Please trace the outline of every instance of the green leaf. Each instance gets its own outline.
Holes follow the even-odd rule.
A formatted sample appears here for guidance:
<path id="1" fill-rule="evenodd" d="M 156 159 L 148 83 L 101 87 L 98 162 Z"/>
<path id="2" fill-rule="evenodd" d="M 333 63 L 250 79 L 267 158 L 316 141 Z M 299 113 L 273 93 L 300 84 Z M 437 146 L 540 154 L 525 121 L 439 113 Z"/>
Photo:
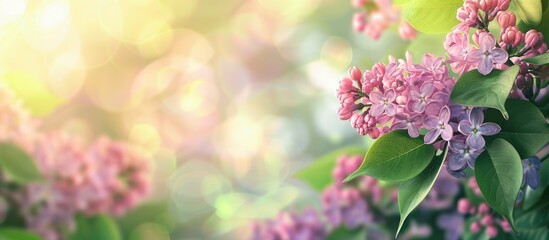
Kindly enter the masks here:
<path id="1" fill-rule="evenodd" d="M 359 227 L 355 229 L 349 229 L 345 227 L 339 227 L 333 231 L 328 235 L 327 240 L 338 240 L 342 239 L 349 240 L 362 240 L 366 239 L 367 235 L 366 228 L 364 227 Z"/>
<path id="2" fill-rule="evenodd" d="M 495 108 L 500 110 L 505 118 L 508 119 L 508 114 L 505 108 L 505 102 L 514 83 L 515 79 L 519 71 L 519 66 L 513 66 L 504 71 L 494 69 L 491 73 L 485 76 L 481 74 L 476 70 L 468 72 L 461 77 L 456 84 L 451 94 L 451 99 L 453 103 L 469 106 L 473 106 Z"/>
<path id="3" fill-rule="evenodd" d="M 367 154 L 364 161 L 357 171 L 351 174 L 346 180 L 347 181 L 361 175 L 368 175 L 383 181 L 392 182 L 397 182 L 407 180 L 416 176 L 424 170 L 432 159 L 435 153 L 433 146 L 428 144 L 424 144 L 423 138 L 412 138 L 403 130 L 390 132 L 381 137 L 372 145 Z"/>
<path id="4" fill-rule="evenodd" d="M 331 152 L 323 156 L 319 159 L 313 162 L 312 164 L 298 172 L 294 175 L 299 179 L 305 182 L 315 190 L 321 191 L 325 188 L 332 183 L 332 171 L 336 165 L 336 162 L 339 157 L 343 155 L 351 156 L 354 155 L 359 155 L 364 156 L 367 152 L 366 147 L 348 147 Z"/>
<path id="5" fill-rule="evenodd" d="M 549 62 L 549 52 L 547 53 L 546 53 L 536 56 L 524 59 L 521 61 L 537 65 L 541 65 L 548 64 Z"/>
<path id="6" fill-rule="evenodd" d="M 532 209 L 522 213 L 516 220 L 518 238 L 523 239 L 549 239 L 549 203 L 547 197 L 549 197 L 549 189 L 546 189 L 540 202 Z"/>
<path id="7" fill-rule="evenodd" d="M 549 163 L 542 163 L 539 172 L 540 178 L 540 182 L 537 189 L 527 188 L 525 195 L 523 206 L 524 206 L 524 209 L 529 209 L 531 208 L 541 200 L 544 200 L 549 202 L 549 196 L 543 197 L 543 196 L 549 187 Z"/>
<path id="8" fill-rule="evenodd" d="M 397 237 L 407 217 L 413 209 L 415 209 L 423 200 L 427 195 L 432 187 L 441 169 L 448 150 L 446 146 L 444 153 L 437 157 L 417 176 L 407 181 L 401 183 L 398 195 L 398 202 L 400 213 L 400 221 L 395 238 Z"/>
<path id="9" fill-rule="evenodd" d="M 524 100 L 508 99 L 504 107 L 508 110 L 509 116 L 509 120 L 504 120 L 496 110 L 491 109 L 485 110 L 485 122 L 494 122 L 501 126 L 501 131 L 493 138 L 502 138 L 512 144 L 519 154 L 522 160 L 533 155 L 539 151 L 543 146 L 549 142 L 549 128 L 545 122 L 545 118 L 536 106 L 529 102 Z"/>
<path id="10" fill-rule="evenodd" d="M 542 16 L 542 6 L 541 1 L 537 0 L 511 0 L 511 7 L 520 19 L 527 24 L 531 26 L 537 26 L 541 22 Z"/>
<path id="11" fill-rule="evenodd" d="M 117 225 L 111 217 L 107 215 L 99 215 L 87 218 L 83 216 L 77 216 L 77 227 L 76 231 L 69 236 L 69 240 L 95 240 L 99 239 L 106 240 L 122 240 L 121 235 Z"/>
<path id="12" fill-rule="evenodd" d="M 453 27 L 459 23 L 456 17 L 457 9 L 463 5 L 463 0 L 439 0 L 435 1 L 429 0 L 411 0 L 406 4 L 402 5 L 402 13 L 404 18 L 416 29 L 421 32 L 432 34 L 439 33 L 446 33 L 451 31 Z"/>
<path id="13" fill-rule="evenodd" d="M 14 181 L 18 183 L 25 183 L 40 180 L 41 178 L 40 174 L 37 168 L 33 159 L 25 152 L 18 147 L 10 143 L 0 143 L 0 166 L 4 173 L 10 177 Z"/>
<path id="14" fill-rule="evenodd" d="M 514 229 L 516 229 L 514 223 L 513 214 L 515 202 L 522 182 L 522 166 L 521 159 L 519 155 L 510 143 L 502 139 L 495 139 L 486 147 L 486 151 L 481 154 L 477 159 L 475 165 L 475 175 L 479 187 L 486 201 L 493 209 L 506 218 Z"/>
<path id="15" fill-rule="evenodd" d="M 16 228 L 10 227 L 6 227 L 8 228 L 1 228 L 0 231 L 0 240 L 41 240 L 42 238 L 34 233 L 32 233 L 23 229 Z"/>

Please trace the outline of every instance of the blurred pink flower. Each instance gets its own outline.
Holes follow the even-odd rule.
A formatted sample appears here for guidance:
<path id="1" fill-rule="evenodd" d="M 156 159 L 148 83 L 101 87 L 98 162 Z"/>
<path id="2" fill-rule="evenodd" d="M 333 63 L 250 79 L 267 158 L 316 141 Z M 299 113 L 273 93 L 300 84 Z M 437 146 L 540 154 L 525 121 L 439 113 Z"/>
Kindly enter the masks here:
<path id="1" fill-rule="evenodd" d="M 23 136 L 27 137 L 32 132 L 34 124 L 31 120 L 27 111 L 24 110 L 20 101 L 14 94 L 5 84 L 0 82 L 0 141 L 12 141 L 17 140 L 23 137 Z"/>
<path id="2" fill-rule="evenodd" d="M 384 31 L 392 25 L 395 25 L 400 23 L 399 32 L 402 38 L 408 40 L 414 39 L 416 36 L 416 30 L 405 21 L 401 20 L 400 12 L 398 8 L 393 5 L 392 0 L 354 0 L 351 2 L 353 7 L 363 10 L 354 14 L 352 24 L 353 22 L 353 27 L 356 32 L 362 32 L 374 39 L 378 39 Z"/>

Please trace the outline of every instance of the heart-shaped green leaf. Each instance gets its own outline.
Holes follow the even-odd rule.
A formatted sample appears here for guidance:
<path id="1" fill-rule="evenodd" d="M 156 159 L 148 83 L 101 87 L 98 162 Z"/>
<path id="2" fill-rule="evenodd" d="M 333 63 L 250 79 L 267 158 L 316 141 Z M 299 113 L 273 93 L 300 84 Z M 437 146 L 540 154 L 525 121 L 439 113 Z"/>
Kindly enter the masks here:
<path id="1" fill-rule="evenodd" d="M 400 232 L 405 220 L 412 210 L 416 208 L 423 200 L 427 195 L 432 187 L 441 169 L 447 153 L 447 147 L 442 155 L 437 157 L 417 176 L 411 179 L 401 183 L 398 194 L 398 202 L 400 214 L 400 220 L 396 235 Z"/>
<path id="2" fill-rule="evenodd" d="M 522 182 L 523 173 L 521 159 L 517 152 L 510 143 L 502 139 L 495 139 L 486 147 L 486 151 L 481 154 L 477 159 L 475 165 L 475 176 L 479 187 L 487 203 L 496 211 L 507 219 L 512 227 L 516 230 L 515 226 L 513 216 L 515 202 Z"/>
<path id="3" fill-rule="evenodd" d="M 513 66 L 503 71 L 499 70 L 494 70 L 489 74 L 485 76 L 481 74 L 476 70 L 471 71 L 463 75 L 456 84 L 451 94 L 451 99 L 453 103 L 469 106 L 471 106 L 495 108 L 501 111 L 506 120 L 508 118 L 508 114 L 505 108 L 505 102 L 513 85 L 519 70 L 519 66 Z"/>
<path id="4" fill-rule="evenodd" d="M 433 146 L 424 143 L 422 138 L 411 138 L 404 129 L 388 133 L 379 138 L 371 147 L 368 152 L 362 165 L 345 180 L 348 181 L 358 176 L 363 175 L 371 176 L 383 181 L 392 182 L 404 181 L 412 178 L 416 176 L 425 169 L 431 160 L 435 153 Z"/>

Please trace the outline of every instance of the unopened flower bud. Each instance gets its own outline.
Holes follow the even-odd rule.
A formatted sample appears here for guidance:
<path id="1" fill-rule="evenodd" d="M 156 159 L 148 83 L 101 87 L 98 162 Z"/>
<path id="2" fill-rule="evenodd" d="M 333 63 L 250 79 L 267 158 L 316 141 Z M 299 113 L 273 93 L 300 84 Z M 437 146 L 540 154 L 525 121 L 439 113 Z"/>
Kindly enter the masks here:
<path id="1" fill-rule="evenodd" d="M 486 203 L 481 203 L 479 207 L 479 213 L 484 214 L 489 212 L 490 208 Z"/>
<path id="2" fill-rule="evenodd" d="M 477 233 L 479 232 L 481 227 L 479 223 L 477 222 L 473 222 L 470 227 L 470 231 L 473 233 Z"/>
<path id="3" fill-rule="evenodd" d="M 471 206 L 469 200 L 465 198 L 458 200 L 458 205 L 457 210 L 459 213 L 466 214 L 468 213 Z"/>
<path id="4" fill-rule="evenodd" d="M 513 49 L 520 45 L 520 44 L 524 42 L 524 35 L 516 26 L 512 26 L 507 28 L 506 28 L 502 34 L 501 35 L 501 39 L 504 44 L 510 48 Z"/>
<path id="5" fill-rule="evenodd" d="M 500 25 L 502 29 L 505 29 L 509 27 L 517 25 L 516 24 L 516 16 L 511 12 L 499 12 L 497 16 L 497 21 L 499 25 Z"/>
<path id="6" fill-rule="evenodd" d="M 352 22 L 354 30 L 357 32 L 361 32 L 365 30 L 366 26 L 366 13 L 362 12 L 358 13 L 355 13 L 353 17 L 353 22 Z"/>
<path id="7" fill-rule="evenodd" d="M 525 40 L 526 46 L 524 47 L 528 47 L 532 49 L 536 49 L 540 47 L 542 45 L 543 41 L 543 34 L 533 29 L 532 29 L 525 34 Z"/>
<path id="8" fill-rule="evenodd" d="M 495 238 L 498 234 L 498 229 L 493 225 L 488 225 L 486 229 L 486 233 L 489 238 Z"/>
<path id="9" fill-rule="evenodd" d="M 491 225 L 493 222 L 493 216 L 489 214 L 485 216 L 481 219 L 481 224 L 484 225 Z"/>
<path id="10" fill-rule="evenodd" d="M 498 0 L 480 0 L 479 3 L 479 8 L 485 12 L 493 12 L 496 8 L 498 5 Z"/>
<path id="11" fill-rule="evenodd" d="M 415 38 L 416 36 L 416 30 L 406 21 L 402 21 L 402 22 L 399 27 L 399 31 L 400 35 L 403 39 L 410 40 Z"/>
<path id="12" fill-rule="evenodd" d="M 354 66 L 350 68 L 348 72 L 350 78 L 355 81 L 360 81 L 362 77 L 362 73 L 361 73 L 360 69 Z"/>
<path id="13" fill-rule="evenodd" d="M 498 0 L 497 9 L 495 10 L 500 11 L 506 11 L 508 8 L 510 4 L 510 0 Z"/>
<path id="14" fill-rule="evenodd" d="M 360 8 L 364 7 L 365 3 L 366 5 L 366 0 L 352 0 L 352 6 L 356 8 Z"/>

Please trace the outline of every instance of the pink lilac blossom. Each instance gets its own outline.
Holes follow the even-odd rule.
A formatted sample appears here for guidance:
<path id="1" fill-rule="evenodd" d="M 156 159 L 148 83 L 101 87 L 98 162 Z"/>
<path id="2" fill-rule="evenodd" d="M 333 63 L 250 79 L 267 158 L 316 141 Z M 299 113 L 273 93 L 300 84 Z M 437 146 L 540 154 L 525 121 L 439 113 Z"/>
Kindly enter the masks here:
<path id="1" fill-rule="evenodd" d="M 89 156 L 96 165 L 101 166 L 101 171 L 95 171 L 92 177 L 99 186 L 95 199 L 91 203 L 91 207 L 87 211 L 93 213 L 102 212 L 109 212 L 118 215 L 124 214 L 127 210 L 132 208 L 148 194 L 150 187 L 150 166 L 148 161 L 132 151 L 128 146 L 123 143 L 114 141 L 105 137 L 101 137 L 92 146 L 89 151 Z"/>
<path id="2" fill-rule="evenodd" d="M 458 212 L 470 218 L 474 219 L 469 227 L 470 231 L 474 233 L 478 233 L 484 230 L 484 232 L 487 236 L 491 238 L 495 238 L 499 234 L 498 225 L 500 226 L 504 233 L 510 233 L 512 230 L 510 225 L 506 219 L 498 217 L 498 216 L 485 202 L 481 203 L 477 206 L 473 205 L 473 203 L 465 198 L 461 198 L 463 199 L 458 200 Z M 470 180 L 470 186 L 475 194 L 480 197 L 483 197 L 479 190 L 477 191 L 478 186 L 476 185 L 476 181 L 473 177 Z"/>
<path id="3" fill-rule="evenodd" d="M 448 71 L 442 58 L 437 58 L 429 54 L 423 55 L 423 64 L 413 64 L 411 55 L 407 54 L 407 60 L 397 60 L 391 57 L 388 64 L 376 63 L 372 69 L 365 71 L 363 75 L 357 67 L 350 68 L 348 76 L 340 81 L 340 86 L 336 93 L 341 105 L 338 111 L 341 120 L 349 120 L 359 134 L 376 138 L 389 131 L 400 129 L 407 129 L 412 137 L 418 137 L 418 129 L 423 127 L 423 120 L 429 116 L 438 116 L 443 108 L 448 104 L 449 94 L 455 83 L 455 79 L 448 76 Z"/>
<path id="4" fill-rule="evenodd" d="M 317 213 L 314 209 L 308 209 L 300 214 L 293 212 L 281 212 L 275 220 L 270 220 L 263 222 L 256 222 L 253 227 L 253 232 L 251 238 L 253 240 L 322 240 L 326 238 L 327 234 L 326 226 L 322 221 Z"/>
<path id="5" fill-rule="evenodd" d="M 416 38 L 416 30 L 407 22 L 400 17 L 400 11 L 392 4 L 392 0 L 352 0 L 352 6 L 360 10 L 360 12 L 355 13 L 353 16 L 353 27 L 355 31 L 364 33 L 374 39 L 378 39 L 384 31 L 392 25 L 399 24 L 399 33 L 402 39 L 409 40 Z"/>
<path id="6" fill-rule="evenodd" d="M 496 47 L 496 43 L 495 39 L 491 34 L 486 32 L 482 32 L 479 37 L 478 43 L 479 47 L 478 49 L 474 48 L 467 54 L 466 58 L 467 62 L 471 64 L 476 65 L 478 70 L 481 74 L 486 75 L 490 73 L 494 67 L 495 64 L 503 64 L 507 61 L 508 57 L 508 53 L 500 48 Z"/>

